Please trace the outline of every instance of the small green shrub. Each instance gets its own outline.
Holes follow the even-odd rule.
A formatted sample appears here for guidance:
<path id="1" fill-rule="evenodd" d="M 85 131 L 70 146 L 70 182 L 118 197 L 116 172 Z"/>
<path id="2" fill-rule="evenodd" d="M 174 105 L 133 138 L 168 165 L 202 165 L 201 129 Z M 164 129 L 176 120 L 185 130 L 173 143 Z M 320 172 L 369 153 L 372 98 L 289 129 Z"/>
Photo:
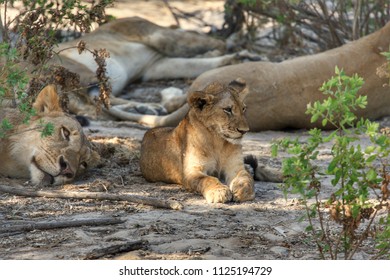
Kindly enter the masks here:
<path id="1" fill-rule="evenodd" d="M 14 105 L 18 104 L 20 112 L 23 114 L 23 122 L 25 123 L 29 121 L 30 117 L 35 114 L 28 102 L 24 93 L 24 91 L 28 83 L 28 78 L 23 68 L 22 70 L 18 63 L 18 53 L 16 48 L 12 48 L 6 43 L 0 43 L 0 61 L 4 62 L 0 68 L 0 79 L 3 83 L 0 83 L 0 104 L 6 99 L 11 100 Z M 7 132 L 11 130 L 13 126 L 7 119 L 3 119 L 0 126 L 0 139 L 6 136 Z"/>
<path id="2" fill-rule="evenodd" d="M 47 64 L 51 58 L 60 53 L 53 50 L 58 42 L 55 35 L 57 30 L 71 28 L 76 31 L 85 32 L 90 31 L 92 22 L 102 23 L 106 22 L 105 8 L 113 3 L 113 0 L 102 0 L 89 3 L 80 0 L 48 1 L 35 1 L 31 0 L 15 1 L 8 1 L 0 0 L 0 33 L 2 41 L 0 41 L 0 106 L 6 98 L 14 107 L 18 107 L 24 123 L 28 122 L 35 113 L 31 105 L 36 96 L 44 86 L 50 83 L 54 83 L 66 90 L 80 89 L 78 75 L 60 66 Z M 111 89 L 108 79 L 105 75 L 105 59 L 110 55 L 104 50 L 97 50 L 91 51 L 81 42 L 78 47 L 80 51 L 87 50 L 92 53 L 99 67 L 97 72 L 101 93 L 97 108 L 103 105 L 108 106 Z M 0 124 L 0 138 L 4 137 L 12 128 L 12 124 L 5 118 Z M 13 6 L 19 1 L 19 12 L 14 18 L 10 18 L 7 12 L 9 7 Z M 42 137 L 49 135 L 53 128 L 50 124 L 41 124 Z"/>
<path id="3" fill-rule="evenodd" d="M 364 119 L 358 119 L 353 111 L 363 109 L 367 106 L 367 96 L 357 94 L 363 83 L 363 79 L 354 74 L 351 78 L 336 67 L 336 75 L 322 85 L 320 89 L 327 97 L 322 102 L 318 101 L 313 104 L 308 104 L 306 113 L 311 115 L 311 122 L 321 120 L 323 126 L 331 124 L 335 130 L 326 135 L 320 128 L 311 129 L 306 143 L 302 143 L 297 140 L 283 139 L 273 146 L 274 157 L 280 147 L 292 155 L 283 161 L 283 172 L 285 180 L 282 186 L 285 196 L 289 193 L 298 194 L 306 210 L 306 215 L 309 225 L 306 229 L 314 239 L 321 257 L 325 259 L 338 259 L 340 254 L 346 259 L 351 259 L 365 240 L 374 234 L 373 226 L 379 210 L 386 209 L 389 216 L 389 206 L 387 201 L 389 193 L 388 187 L 390 176 L 387 171 L 390 149 L 390 140 L 388 136 L 378 132 L 378 124 Z M 318 158 L 320 145 L 328 142 L 332 143 L 331 154 L 332 159 L 325 170 L 321 170 L 315 163 Z M 334 192 L 324 201 L 321 197 L 325 176 L 330 176 Z M 382 228 L 385 226 L 380 244 L 381 248 L 388 248 L 389 222 L 388 216 L 386 222 L 382 218 Z M 371 144 L 364 148 L 358 143 L 361 135 L 369 136 Z M 331 222 L 335 227 L 329 228 Z"/>

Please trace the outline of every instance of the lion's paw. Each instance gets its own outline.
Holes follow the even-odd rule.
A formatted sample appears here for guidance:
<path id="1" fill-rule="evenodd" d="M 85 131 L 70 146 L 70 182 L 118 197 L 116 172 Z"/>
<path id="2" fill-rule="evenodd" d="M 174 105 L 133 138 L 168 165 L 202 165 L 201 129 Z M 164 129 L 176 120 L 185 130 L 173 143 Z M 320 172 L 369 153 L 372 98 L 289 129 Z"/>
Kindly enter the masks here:
<path id="1" fill-rule="evenodd" d="M 230 190 L 227 186 L 221 185 L 215 185 L 217 186 L 210 187 L 205 191 L 203 195 L 208 203 L 223 203 L 228 202 L 232 200 L 232 194 Z"/>
<path id="2" fill-rule="evenodd" d="M 242 62 L 253 61 L 260 61 L 264 60 L 258 55 L 250 52 L 246 50 L 245 50 L 238 52 L 236 55 L 236 59 L 240 61 L 242 64 Z"/>
<path id="3" fill-rule="evenodd" d="M 233 196 L 233 200 L 239 202 L 251 200 L 254 200 L 255 196 L 255 193 L 253 184 L 250 182 L 240 182 L 240 184 L 235 185 L 232 190 Z"/>

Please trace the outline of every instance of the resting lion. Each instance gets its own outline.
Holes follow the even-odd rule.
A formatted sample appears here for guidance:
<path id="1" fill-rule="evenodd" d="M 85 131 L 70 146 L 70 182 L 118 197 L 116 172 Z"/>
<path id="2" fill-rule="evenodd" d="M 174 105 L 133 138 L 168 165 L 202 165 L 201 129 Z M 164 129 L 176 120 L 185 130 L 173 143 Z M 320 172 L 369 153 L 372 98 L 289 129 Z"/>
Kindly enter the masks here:
<path id="1" fill-rule="evenodd" d="M 104 25 L 80 38 L 86 43 L 86 47 L 92 49 L 105 49 L 111 54 L 107 61 L 107 74 L 111 81 L 113 94 L 117 97 L 127 84 L 136 80 L 146 81 L 160 79 L 195 78 L 202 73 L 208 70 L 235 62 L 237 58 L 236 54 L 223 55 L 225 51 L 225 43 L 203 34 L 176 29 L 172 29 L 159 26 L 139 17 L 117 19 Z M 80 74 L 82 82 L 87 85 L 96 82 L 94 76 L 97 66 L 90 52 L 85 51 L 80 54 L 76 47 L 80 39 L 59 44 L 57 51 L 61 51 L 60 56 L 55 58 L 68 69 Z"/>
<path id="2" fill-rule="evenodd" d="M 237 76 L 245 77 L 250 91 L 246 102 L 250 105 L 246 114 L 251 131 L 278 130 L 288 128 L 309 128 L 320 125 L 320 123 L 310 123 L 310 116 L 305 114 L 307 104 L 324 98 L 319 89 L 322 83 L 334 75 L 335 66 L 344 69 L 347 75 L 357 74 L 363 78 L 365 82 L 360 92 L 368 96 L 368 105 L 366 109 L 358 111 L 357 115 L 375 119 L 390 115 L 390 89 L 382 85 L 388 83 L 388 79 L 379 77 L 376 73 L 378 67 L 386 63 L 386 59 L 380 52 L 389 51 L 390 37 L 390 22 L 381 29 L 374 33 L 340 47 L 322 53 L 295 58 L 280 63 L 262 62 L 251 62 L 223 67 L 208 71 L 199 76 L 190 87 L 189 92 L 199 90 L 212 81 L 218 81 L 222 84 L 226 84 Z M 163 126 L 173 126 L 178 124 L 190 107 L 185 103 L 180 109 L 167 116 L 153 116 L 124 113 L 119 114 L 114 106 L 111 113 L 118 114 L 123 119 L 136 121 L 150 127 Z"/>
<path id="3" fill-rule="evenodd" d="M 22 118 L 15 108 L 1 108 L 0 113 L 0 121 L 6 118 L 14 125 L 13 129 L 7 133 L 5 138 L 0 138 L 0 174 L 14 178 L 23 178 L 30 179 L 32 184 L 57 185 L 68 183 L 73 180 L 75 176 L 83 172 L 89 165 L 92 166 L 99 158 L 98 152 L 93 151 L 80 125 L 77 120 L 63 112 L 60 106 L 58 96 L 54 86 L 50 85 L 42 90 L 33 105 L 37 115 L 32 117 L 28 124 L 23 124 Z M 54 131 L 50 136 L 42 137 L 39 128 L 42 127 L 41 120 L 45 122 L 51 122 L 54 126 Z"/>
<path id="4" fill-rule="evenodd" d="M 142 142 L 140 164 L 142 174 L 149 181 L 160 181 L 181 184 L 188 190 L 201 193 L 209 203 L 227 202 L 232 199 L 236 201 L 254 200 L 254 183 L 252 177 L 245 169 L 241 147 L 241 140 L 243 136 L 249 129 L 244 113 L 246 108 L 243 102 L 247 94 L 245 81 L 238 79 L 233 81 L 226 87 L 218 83 L 211 83 L 204 90 L 191 92 L 188 97 L 189 112 L 176 128 L 157 128 L 149 130 L 145 135 Z M 225 184 L 218 180 L 223 179 Z"/>

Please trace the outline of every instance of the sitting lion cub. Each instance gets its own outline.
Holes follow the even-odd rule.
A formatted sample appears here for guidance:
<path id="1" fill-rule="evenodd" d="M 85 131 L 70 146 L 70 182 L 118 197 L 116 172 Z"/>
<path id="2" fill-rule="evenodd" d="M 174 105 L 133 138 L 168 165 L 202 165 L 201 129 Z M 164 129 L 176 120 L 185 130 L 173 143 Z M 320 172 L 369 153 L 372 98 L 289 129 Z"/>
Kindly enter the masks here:
<path id="1" fill-rule="evenodd" d="M 13 124 L 13 129 L 7 133 L 5 138 L 0 138 L 0 175 L 8 176 L 12 178 L 29 178 L 33 184 L 41 184 L 46 185 L 50 184 L 57 185 L 68 183 L 89 166 L 94 165 L 99 158 L 98 153 L 91 148 L 91 145 L 84 134 L 82 128 L 76 119 L 64 113 L 60 106 L 58 95 L 54 86 L 48 85 L 41 91 L 33 105 L 36 113 L 27 124 L 23 124 L 22 120 L 23 118 L 16 108 L 0 108 L 0 122 L 5 118 Z M 54 128 L 52 135 L 45 137 L 41 136 L 42 121 L 53 124 Z"/>
<path id="2" fill-rule="evenodd" d="M 249 129 L 244 113 L 246 108 L 243 101 L 248 92 L 245 81 L 241 78 L 231 81 L 227 88 L 216 82 L 209 85 L 202 91 L 196 91 L 189 94 L 188 101 L 190 108 L 189 112 L 176 128 L 155 128 L 148 131 L 142 140 L 140 165 L 143 176 L 149 181 L 161 181 L 169 183 L 175 183 L 183 185 L 187 190 L 201 193 L 209 203 L 223 203 L 231 200 L 238 201 L 254 200 L 254 183 L 250 174 L 245 170 L 240 142 L 243 136 Z M 218 179 L 224 180 L 225 184 Z"/>

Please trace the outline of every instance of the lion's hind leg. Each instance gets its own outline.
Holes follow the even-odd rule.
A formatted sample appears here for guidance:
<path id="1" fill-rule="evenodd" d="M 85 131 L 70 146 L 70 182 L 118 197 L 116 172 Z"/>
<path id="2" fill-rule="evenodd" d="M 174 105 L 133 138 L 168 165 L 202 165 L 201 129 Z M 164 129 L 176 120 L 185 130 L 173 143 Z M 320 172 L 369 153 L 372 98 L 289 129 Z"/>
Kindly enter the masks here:
<path id="1" fill-rule="evenodd" d="M 254 186 L 254 182 L 252 176 L 245 170 L 241 170 L 237 175 L 231 182 L 230 184 L 230 188 L 232 192 L 234 201 L 240 201 L 238 202 L 253 200 L 255 197 Z"/>
<path id="2" fill-rule="evenodd" d="M 142 78 L 143 81 L 146 81 L 162 79 L 169 79 L 192 78 L 196 78 L 201 74 L 209 70 L 223 66 L 232 64 L 236 59 L 235 54 L 222 55 L 224 56 L 201 58 L 163 58 L 158 61 L 149 67 L 145 72 Z"/>
<path id="3" fill-rule="evenodd" d="M 254 185 L 254 180 L 251 174 L 246 170 L 242 160 L 241 156 L 238 155 L 230 157 L 225 170 L 227 180 L 227 184 L 229 187 L 233 195 L 233 200 L 241 202 L 244 201 L 253 200 L 255 196 Z"/>

